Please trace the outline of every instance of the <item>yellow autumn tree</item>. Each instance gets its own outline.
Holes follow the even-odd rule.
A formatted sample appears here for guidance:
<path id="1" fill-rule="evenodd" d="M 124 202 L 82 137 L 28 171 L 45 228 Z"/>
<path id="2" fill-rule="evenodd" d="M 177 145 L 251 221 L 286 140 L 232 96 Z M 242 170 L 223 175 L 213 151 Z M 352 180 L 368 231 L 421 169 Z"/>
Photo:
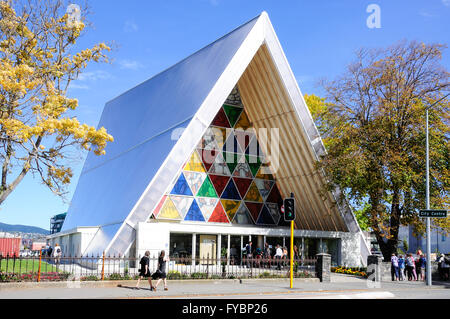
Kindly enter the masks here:
<path id="1" fill-rule="evenodd" d="M 70 4 L 60 0 L 0 0 L 0 145 L 1 167 L 0 206 L 28 173 L 39 176 L 45 184 L 56 194 L 62 195 L 73 174 L 71 168 L 66 164 L 68 156 L 75 149 L 92 151 L 98 155 L 104 154 L 107 143 L 113 141 L 112 136 L 108 134 L 105 128 L 96 128 L 79 122 L 72 112 L 78 105 L 77 99 L 68 96 L 68 87 L 91 62 L 108 62 L 106 52 L 111 49 L 103 42 L 90 49 L 74 52 L 76 43 L 85 28 L 84 8 L 74 7 L 73 13 L 68 9 Z"/>

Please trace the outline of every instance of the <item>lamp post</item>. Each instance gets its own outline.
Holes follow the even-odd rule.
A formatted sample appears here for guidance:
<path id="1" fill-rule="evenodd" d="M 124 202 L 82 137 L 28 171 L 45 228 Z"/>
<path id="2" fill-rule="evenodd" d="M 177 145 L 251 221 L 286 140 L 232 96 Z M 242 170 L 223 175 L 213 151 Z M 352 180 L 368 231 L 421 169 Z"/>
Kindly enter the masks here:
<path id="1" fill-rule="evenodd" d="M 450 95 L 448 94 L 426 108 L 426 209 L 429 210 L 430 208 L 430 197 L 429 176 L 429 119 L 428 110 L 435 105 Z M 427 246 L 426 250 L 427 255 L 426 262 L 427 260 L 426 271 L 427 285 L 430 286 L 432 285 L 431 270 L 431 244 L 430 221 L 430 217 L 426 217 L 426 246 Z"/>

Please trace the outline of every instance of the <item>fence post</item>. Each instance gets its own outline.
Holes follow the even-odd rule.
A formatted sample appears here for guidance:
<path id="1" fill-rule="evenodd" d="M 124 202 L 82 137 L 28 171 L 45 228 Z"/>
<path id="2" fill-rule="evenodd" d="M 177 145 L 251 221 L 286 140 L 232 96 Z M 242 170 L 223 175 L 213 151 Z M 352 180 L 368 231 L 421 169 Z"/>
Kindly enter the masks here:
<path id="1" fill-rule="evenodd" d="M 43 250 L 40 250 L 39 257 L 38 275 L 37 282 L 40 282 L 41 268 L 42 251 Z"/>
<path id="2" fill-rule="evenodd" d="M 105 257 L 105 252 L 103 252 L 102 261 L 102 267 L 101 280 L 104 281 L 104 273 Z"/>

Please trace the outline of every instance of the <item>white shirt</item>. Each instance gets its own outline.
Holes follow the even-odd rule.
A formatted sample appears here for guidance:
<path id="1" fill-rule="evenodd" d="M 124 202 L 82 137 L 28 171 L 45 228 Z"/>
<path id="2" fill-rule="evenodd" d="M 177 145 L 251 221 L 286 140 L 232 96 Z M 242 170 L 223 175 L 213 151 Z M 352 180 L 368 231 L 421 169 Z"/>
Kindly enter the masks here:
<path id="1" fill-rule="evenodd" d="M 278 256 L 282 257 L 283 253 L 283 252 L 281 248 L 277 248 L 276 251 L 275 257 L 276 256 Z"/>

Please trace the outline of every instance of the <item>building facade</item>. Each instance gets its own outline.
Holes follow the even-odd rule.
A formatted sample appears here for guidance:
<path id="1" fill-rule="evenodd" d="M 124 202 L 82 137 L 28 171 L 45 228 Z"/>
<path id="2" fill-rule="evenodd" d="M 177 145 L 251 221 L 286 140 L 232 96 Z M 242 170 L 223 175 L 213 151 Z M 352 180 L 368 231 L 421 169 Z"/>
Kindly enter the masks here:
<path id="1" fill-rule="evenodd" d="M 53 244 L 58 242 L 67 254 L 108 254 L 138 256 L 149 250 L 154 254 L 166 249 L 171 256 L 209 258 L 226 257 L 241 258 L 242 248 L 251 240 L 255 248 L 263 248 L 264 244 L 289 246 L 290 230 L 282 215 L 281 207 L 283 199 L 293 193 L 296 199 L 295 244 L 303 257 L 311 257 L 320 252 L 330 252 L 333 264 L 358 266 L 364 264 L 370 251 L 355 218 L 348 205 L 336 202 L 340 191 L 323 193 L 324 177 L 315 171 L 314 164 L 325 151 L 322 141 L 267 15 L 263 13 L 178 63 L 106 104 L 99 125 L 106 127 L 116 140 L 107 147 L 105 156 L 99 157 L 89 154 L 82 172 L 61 232 L 48 237 Z"/>

